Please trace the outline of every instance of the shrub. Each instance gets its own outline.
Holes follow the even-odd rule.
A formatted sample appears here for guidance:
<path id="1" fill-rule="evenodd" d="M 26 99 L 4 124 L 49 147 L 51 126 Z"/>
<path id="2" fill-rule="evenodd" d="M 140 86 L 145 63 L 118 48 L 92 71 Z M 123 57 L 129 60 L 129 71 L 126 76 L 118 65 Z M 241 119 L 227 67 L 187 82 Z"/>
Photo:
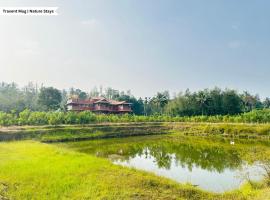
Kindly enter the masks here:
<path id="1" fill-rule="evenodd" d="M 107 122 L 208 122 L 215 123 L 220 122 L 229 123 L 270 123 L 270 109 L 265 109 L 263 110 L 254 110 L 250 112 L 236 115 L 231 115 L 201 116 L 194 116 L 190 117 L 186 116 L 178 116 L 160 115 L 142 116 L 127 114 L 121 115 L 117 115 L 95 114 L 89 111 L 79 112 L 33 112 L 29 110 L 25 110 L 20 112 L 18 116 L 14 113 L 10 113 L 0 112 L 0 125 L 4 126 L 15 125 L 44 125 L 51 124 L 49 125 L 66 124 L 83 124 Z M 231 130 L 227 127 L 222 127 L 224 128 L 223 132 L 230 134 L 238 134 L 238 132 L 231 133 Z M 269 134 L 268 130 L 261 130 L 262 134 L 265 135 Z"/>

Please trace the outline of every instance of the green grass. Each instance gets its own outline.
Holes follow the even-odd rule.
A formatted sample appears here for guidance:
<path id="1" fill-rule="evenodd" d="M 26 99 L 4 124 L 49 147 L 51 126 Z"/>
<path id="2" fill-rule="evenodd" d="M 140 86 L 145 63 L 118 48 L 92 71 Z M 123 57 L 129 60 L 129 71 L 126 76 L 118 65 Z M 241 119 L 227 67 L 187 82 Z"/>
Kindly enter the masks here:
<path id="1" fill-rule="evenodd" d="M 132 124 L 100 124 L 84 126 L 79 126 L 75 125 L 69 126 L 70 125 L 62 126 L 37 126 L 33 127 L 29 126 L 20 127 L 0 128 L 0 141 L 19 140 L 24 140 L 31 139 L 38 140 L 44 142 L 55 142 L 74 141 L 94 139 L 101 138 L 105 138 L 122 137 L 144 135 L 153 135 L 169 133 L 168 132 L 170 128 L 169 126 L 158 123 L 144 124 L 146 123 L 136 124 L 130 123 Z"/>
<path id="2" fill-rule="evenodd" d="M 269 140 L 270 138 L 270 124 L 260 124 L 238 123 L 174 123 L 171 128 L 172 132 L 181 133 L 186 134 L 184 135 L 205 136 L 218 136 L 235 138 L 256 139 L 264 139 Z"/>
<path id="3" fill-rule="evenodd" d="M 270 189 L 265 187 L 254 189 L 248 184 L 238 190 L 221 194 L 215 194 L 203 191 L 199 189 L 189 185 L 180 184 L 165 178 L 156 176 L 154 174 L 137 170 L 114 165 L 108 160 L 68 149 L 65 145 L 54 145 L 42 143 L 38 141 L 49 142 L 56 142 L 68 140 L 93 139 L 116 137 L 122 137 L 140 135 L 155 135 L 157 134 L 172 133 L 165 136 L 170 140 L 183 135 L 208 136 L 214 136 L 242 138 L 262 139 L 263 146 L 255 149 L 247 153 L 246 145 L 237 145 L 239 150 L 250 159 L 254 156 L 259 157 L 258 152 L 262 152 L 262 156 L 270 155 L 270 151 L 259 151 L 261 149 L 268 149 L 269 144 L 263 145 L 268 140 L 270 124 L 230 124 L 218 123 L 214 124 L 206 123 L 149 123 L 135 124 L 131 123 L 129 124 L 105 124 L 107 125 L 64 126 L 20 127 L 12 127 L 0 129 L 0 140 L 22 140 L 24 141 L 0 142 L 0 200 L 13 199 L 132 199 L 163 199 L 234 200 L 269 199 L 270 193 Z M 204 146 L 207 141 L 195 140 L 190 137 L 191 143 L 200 143 Z M 220 145 L 217 143 L 209 143 L 209 145 Z M 30 138 L 37 141 L 29 141 Z M 252 143 L 252 139 L 247 141 Z M 224 149 L 228 148 L 225 144 Z"/>
<path id="4" fill-rule="evenodd" d="M 202 191 L 192 186 L 179 184 L 165 178 L 156 176 L 150 173 L 114 165 L 108 160 L 76 152 L 58 146 L 31 141 L 22 141 L 18 142 L 5 142 L 0 143 L 0 199 L 51 199 L 49 200 L 58 199 L 193 199 L 200 200 L 228 199 L 232 200 L 253 199 L 259 197 L 261 190 L 255 190 L 247 185 L 240 190 L 222 194 L 215 194 Z"/>
<path id="5" fill-rule="evenodd" d="M 176 123 L 168 122 L 164 122 L 162 123 L 115 123 L 103 124 L 81 125 L 35 126 L 9 127 L 4 127 L 0 128 L 0 141 L 17 140 L 27 140 L 32 139 L 44 142 L 53 142 L 76 141 L 93 139 L 121 137 L 145 135 L 153 135 L 173 133 L 198 136 L 216 136 L 234 138 L 244 138 L 251 139 L 270 140 L 270 124 L 254 124 L 232 123 L 208 123 L 174 122 Z"/>

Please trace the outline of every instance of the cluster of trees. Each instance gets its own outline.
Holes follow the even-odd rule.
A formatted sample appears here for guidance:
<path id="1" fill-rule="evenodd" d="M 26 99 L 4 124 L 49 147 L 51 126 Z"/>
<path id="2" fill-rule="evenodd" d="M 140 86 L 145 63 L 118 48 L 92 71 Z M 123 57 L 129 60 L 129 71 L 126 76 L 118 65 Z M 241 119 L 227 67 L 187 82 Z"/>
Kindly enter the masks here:
<path id="1" fill-rule="evenodd" d="M 66 102 L 69 97 L 74 97 L 84 99 L 99 96 L 114 100 L 125 101 L 132 103 L 133 114 L 138 115 L 159 115 L 182 116 L 192 116 L 205 115 L 209 116 L 220 115 L 233 115 L 257 109 L 265 109 L 270 108 L 270 99 L 266 97 L 265 101 L 261 101 L 258 95 L 253 95 L 247 92 L 239 93 L 237 91 L 229 89 L 223 90 L 216 88 L 210 90 L 207 89 L 195 92 L 191 92 L 187 89 L 183 94 L 182 92 L 171 98 L 168 91 L 158 92 L 154 97 L 137 98 L 132 95 L 130 91 L 127 92 L 116 90 L 110 87 L 104 89 L 95 87 L 91 91 L 86 92 L 79 89 L 71 88 L 68 90 L 63 90 L 61 91 L 52 87 L 40 87 L 30 82 L 27 86 L 20 88 L 14 83 L 0 83 L 0 111 L 11 113 L 19 113 L 26 109 L 33 111 L 66 111 Z"/>
<path id="2" fill-rule="evenodd" d="M 29 109 L 33 111 L 40 111 L 57 110 L 61 108 L 61 102 L 63 106 L 66 102 L 62 102 L 64 93 L 52 87 L 39 87 L 31 82 L 26 86 L 20 89 L 17 84 L 13 83 L 6 83 L 2 82 L 0 85 L 0 111 L 9 112 L 14 112 L 18 113 L 26 109 Z"/>
<path id="3" fill-rule="evenodd" d="M 169 101 L 165 108 L 165 111 L 167 114 L 184 116 L 207 115 L 233 115 L 238 114 L 244 112 L 248 112 L 254 109 L 270 108 L 270 100 L 268 97 L 263 101 L 261 101 L 258 95 L 252 95 L 246 91 L 242 93 L 230 89 L 222 90 L 218 88 L 215 88 L 211 90 L 207 89 L 200 91 L 191 93 L 188 89 L 185 93 L 181 93 L 173 99 Z"/>
<path id="4" fill-rule="evenodd" d="M 67 90 L 62 90 L 62 91 L 52 87 L 45 87 L 30 83 L 26 86 L 20 89 L 17 84 L 13 83 L 6 83 L 2 82 L 0 85 L 0 111 L 11 113 L 12 112 L 19 113 L 24 110 L 28 109 L 32 111 L 66 111 L 66 102 L 69 97 L 74 97 L 78 98 L 83 99 L 100 96 L 110 99 L 125 101 L 132 103 L 134 114 L 140 115 L 143 114 L 143 101 L 140 99 L 136 99 L 129 91 L 125 92 L 116 90 L 109 87 L 104 89 L 101 87 L 98 89 L 95 87 L 88 93 L 79 89 L 71 88 Z"/>

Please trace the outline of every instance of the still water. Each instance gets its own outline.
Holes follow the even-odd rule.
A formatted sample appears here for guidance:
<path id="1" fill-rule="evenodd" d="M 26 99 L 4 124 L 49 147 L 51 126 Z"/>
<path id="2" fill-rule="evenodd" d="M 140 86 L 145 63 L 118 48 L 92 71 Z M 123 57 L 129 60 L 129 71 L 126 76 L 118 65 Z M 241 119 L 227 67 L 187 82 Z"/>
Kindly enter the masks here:
<path id="1" fill-rule="evenodd" d="M 65 145 L 78 151 L 110 159 L 115 164 L 131 167 L 155 173 L 155 174 L 166 177 L 181 183 L 189 183 L 205 190 L 216 192 L 222 192 L 238 188 L 245 181 L 244 177 L 248 177 L 253 180 L 260 180 L 262 177 L 262 169 L 258 166 L 259 160 L 249 161 L 249 151 L 255 148 L 258 150 L 257 146 L 253 144 L 242 144 L 237 142 L 232 146 L 229 141 L 211 141 L 203 139 L 195 138 L 156 136 L 145 136 L 143 137 L 136 137 L 78 142 L 66 143 Z"/>

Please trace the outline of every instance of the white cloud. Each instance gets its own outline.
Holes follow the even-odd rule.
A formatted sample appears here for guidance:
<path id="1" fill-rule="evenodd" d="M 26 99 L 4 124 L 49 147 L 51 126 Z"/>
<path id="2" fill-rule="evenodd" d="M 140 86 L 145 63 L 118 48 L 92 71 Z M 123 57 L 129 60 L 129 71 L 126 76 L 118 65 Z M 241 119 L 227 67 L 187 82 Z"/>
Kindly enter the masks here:
<path id="1" fill-rule="evenodd" d="M 234 49 L 239 48 L 243 45 L 242 44 L 239 40 L 233 40 L 235 41 L 231 41 L 228 43 L 228 47 Z"/>

